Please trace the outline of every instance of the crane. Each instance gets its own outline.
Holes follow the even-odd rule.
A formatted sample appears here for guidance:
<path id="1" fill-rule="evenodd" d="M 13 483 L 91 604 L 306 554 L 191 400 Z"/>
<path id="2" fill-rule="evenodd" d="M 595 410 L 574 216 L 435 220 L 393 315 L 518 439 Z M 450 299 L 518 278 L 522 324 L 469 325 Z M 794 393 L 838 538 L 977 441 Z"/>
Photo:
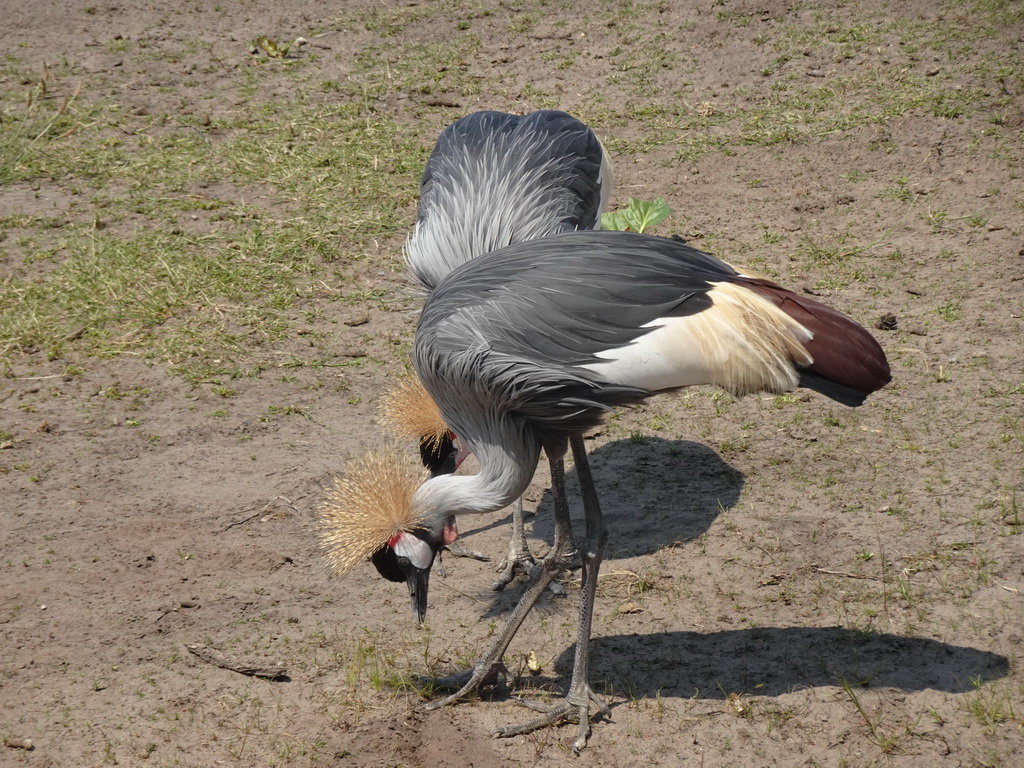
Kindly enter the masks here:
<path id="1" fill-rule="evenodd" d="M 453 122 L 441 132 L 424 169 L 415 227 L 405 248 L 406 266 L 424 291 L 430 292 L 452 269 L 481 255 L 514 243 L 561 232 L 597 228 L 613 187 L 611 164 L 598 138 L 588 126 L 563 111 L 541 110 L 522 116 L 494 111 L 478 111 Z M 423 465 L 434 475 L 452 473 L 467 455 L 415 377 L 391 389 L 381 398 L 381 420 L 391 433 L 418 440 Z M 512 537 L 492 589 L 500 590 L 535 563 L 526 543 L 521 498 L 513 506 Z M 475 556 L 471 551 L 450 544 L 454 554 Z M 395 571 L 382 563 L 381 574 Z"/>
<path id="2" fill-rule="evenodd" d="M 716 258 L 677 241 L 625 232 L 597 231 L 562 234 L 501 249 L 452 271 L 435 289 L 423 308 L 412 355 L 417 373 L 447 422 L 479 460 L 478 475 L 443 475 L 424 480 L 398 471 L 362 480 L 355 476 L 321 507 L 327 557 L 335 571 L 344 571 L 381 549 L 390 550 L 408 585 L 415 618 L 425 620 L 429 572 L 438 548 L 458 537 L 457 518 L 500 509 L 521 494 L 530 481 L 542 448 L 550 465 L 556 536 L 540 572 L 478 663 L 466 674 L 453 678 L 454 693 L 426 704 L 433 709 L 465 697 L 493 674 L 519 626 L 548 583 L 569 567 L 582 569 L 573 677 L 563 701 L 532 705 L 542 713 L 526 723 L 497 731 L 508 736 L 566 720 L 578 723 L 575 752 L 587 745 L 591 712 L 605 708 L 588 683 L 589 643 L 597 578 L 608 537 L 581 435 L 613 408 L 636 404 L 657 393 L 694 385 L 717 385 L 732 393 L 785 392 L 802 385 L 847 406 L 857 406 L 891 379 L 886 355 L 870 333 L 845 315 L 762 277 L 744 274 Z M 564 481 L 564 456 L 571 447 L 579 480 L 585 519 L 585 533 L 578 546 L 570 523 Z M 386 487 L 387 492 L 363 503 L 364 483 Z"/>

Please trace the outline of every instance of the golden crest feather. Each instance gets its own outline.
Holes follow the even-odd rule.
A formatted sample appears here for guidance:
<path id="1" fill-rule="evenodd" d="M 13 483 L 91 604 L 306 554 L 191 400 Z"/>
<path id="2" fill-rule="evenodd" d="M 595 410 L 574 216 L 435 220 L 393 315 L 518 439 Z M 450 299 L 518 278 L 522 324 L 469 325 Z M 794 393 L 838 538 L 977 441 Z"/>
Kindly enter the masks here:
<path id="1" fill-rule="evenodd" d="M 322 544 L 327 561 L 335 575 L 346 572 L 384 546 L 396 533 L 423 528 L 424 520 L 414 508 L 413 497 L 416 489 L 427 477 L 427 473 L 407 456 L 394 451 L 386 452 L 369 452 L 348 463 L 343 475 L 335 476 L 317 509 Z"/>
<path id="2" fill-rule="evenodd" d="M 380 420 L 386 429 L 396 437 L 407 437 L 426 442 L 430 448 L 437 448 L 444 437 L 449 433 L 449 429 L 435 403 L 416 376 L 407 376 L 397 380 L 394 386 L 381 396 L 378 411 Z"/>

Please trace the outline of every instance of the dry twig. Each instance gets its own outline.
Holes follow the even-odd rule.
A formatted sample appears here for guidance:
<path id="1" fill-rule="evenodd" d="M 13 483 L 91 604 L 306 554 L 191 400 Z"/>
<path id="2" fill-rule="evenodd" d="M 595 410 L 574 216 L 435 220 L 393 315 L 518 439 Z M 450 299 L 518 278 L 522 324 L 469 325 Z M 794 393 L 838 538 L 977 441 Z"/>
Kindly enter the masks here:
<path id="1" fill-rule="evenodd" d="M 227 655 L 219 651 L 196 644 L 186 645 L 188 651 L 202 660 L 215 666 L 230 670 L 240 674 L 274 680 L 284 680 L 289 679 L 286 667 L 279 665 L 265 666 L 244 661 Z"/>
<path id="2" fill-rule="evenodd" d="M 873 576 L 856 574 L 822 568 L 816 565 L 811 566 L 814 571 L 825 574 L 841 576 L 849 578 L 865 580 L 881 580 L 877 577 Z"/>
<path id="3" fill-rule="evenodd" d="M 292 501 L 283 496 L 279 496 L 269 502 L 263 507 L 257 511 L 242 519 L 232 522 L 215 532 L 217 534 L 223 533 L 231 528 L 244 524 L 262 515 L 274 507 L 279 500 L 283 500 L 294 512 L 298 513 L 298 510 Z"/>

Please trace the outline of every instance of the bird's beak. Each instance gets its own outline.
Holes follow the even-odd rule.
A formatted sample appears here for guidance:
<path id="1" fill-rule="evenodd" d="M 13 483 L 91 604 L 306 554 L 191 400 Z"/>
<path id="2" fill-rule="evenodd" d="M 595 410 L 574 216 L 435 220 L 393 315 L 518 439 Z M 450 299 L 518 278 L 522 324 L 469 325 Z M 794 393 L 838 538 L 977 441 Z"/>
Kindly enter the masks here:
<path id="1" fill-rule="evenodd" d="M 428 585 L 430 572 L 430 568 L 420 568 L 410 565 L 406 570 L 406 582 L 409 589 L 413 616 L 421 626 L 425 621 L 427 606 Z"/>
<path id="2" fill-rule="evenodd" d="M 409 590 L 414 618 L 421 624 L 425 621 L 430 570 L 442 543 L 433 538 L 428 539 L 423 531 L 401 532 L 393 537 L 388 546 L 381 549 L 373 561 L 381 574 L 393 581 L 405 581 Z M 446 535 L 443 529 L 439 537 Z"/>

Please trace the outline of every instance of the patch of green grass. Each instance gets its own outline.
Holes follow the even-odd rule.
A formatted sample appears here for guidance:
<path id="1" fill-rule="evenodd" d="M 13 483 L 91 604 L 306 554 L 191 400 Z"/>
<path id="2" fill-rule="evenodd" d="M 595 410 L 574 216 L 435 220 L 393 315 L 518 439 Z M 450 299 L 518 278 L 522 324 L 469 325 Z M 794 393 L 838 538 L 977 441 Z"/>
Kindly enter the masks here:
<path id="1" fill-rule="evenodd" d="M 935 309 L 935 313 L 940 317 L 947 322 L 955 322 L 961 319 L 963 315 L 962 308 L 962 301 L 958 300 L 950 300 L 940 305 Z"/>
<path id="2" fill-rule="evenodd" d="M 29 236 L 16 243 L 0 283 L 0 304 L 21 310 L 0 315 L 0 352 L 6 365 L 12 355 L 42 351 L 52 360 L 74 353 L 89 355 L 142 354 L 162 360 L 196 379 L 245 371 L 227 360 L 246 357 L 287 336 L 295 324 L 290 311 L 309 292 L 307 286 L 345 283 L 335 266 L 365 260 L 378 251 L 380 240 L 396 234 L 407 222 L 426 150 L 409 132 L 364 108 L 363 98 L 337 103 L 289 104 L 284 120 L 281 105 L 256 101 L 219 124 L 215 152 L 209 134 L 184 124 L 153 132 L 108 132 L 124 118 L 115 112 L 92 121 L 102 107 L 86 103 L 84 95 L 56 102 L 42 97 L 62 83 L 50 73 L 45 82 L 31 87 L 27 107 L 0 129 L 0 183 L 62 176 L 72 191 L 98 190 L 90 200 L 72 198 L 71 221 L 56 230 L 42 217 L 8 214 L 4 224 L 47 234 L 45 251 Z M 268 190 L 289 210 L 286 219 L 241 201 L 259 199 Z M 398 247 L 384 253 L 382 264 L 389 272 L 401 269 Z M 45 271 L 28 267 L 42 258 L 50 264 Z M 208 224 L 193 234 L 189 226 L 198 219 Z M 212 179 L 218 180 L 217 193 L 204 192 Z"/>
<path id="3" fill-rule="evenodd" d="M 845 263 L 852 257 L 866 249 L 860 246 L 848 247 L 844 243 L 837 241 L 833 243 L 822 240 L 814 240 L 806 236 L 797 250 L 797 255 L 815 265 L 835 265 Z"/>
<path id="4" fill-rule="evenodd" d="M 0 184 L 8 184 L 39 176 L 43 171 L 47 152 L 64 141 L 85 120 L 91 118 L 83 113 L 78 98 L 80 92 L 77 88 L 61 97 L 50 93 L 51 79 L 49 69 L 44 66 L 42 73 L 25 95 L 24 104 L 16 108 L 0 112 Z"/>
<path id="5" fill-rule="evenodd" d="M 242 333 L 256 331 L 269 338 L 279 338 L 283 329 L 272 321 L 296 296 L 295 275 L 309 272 L 309 256 L 278 227 L 253 225 L 236 235 L 241 240 L 259 240 L 259 246 L 227 248 L 221 239 L 197 238 L 155 230 L 139 230 L 129 239 L 102 232 L 74 233 L 60 245 L 66 256 L 55 269 L 41 274 L 26 273 L 0 281 L 0 303 L 21 308 L 19 313 L 5 313 L 0 321 L 0 347 L 28 351 L 44 348 L 53 359 L 74 343 L 94 354 L 113 354 L 156 344 L 157 356 L 173 362 L 196 351 L 172 320 L 198 325 L 209 334 L 206 343 L 219 348 Z M 238 332 L 226 327 L 225 317 L 233 317 L 239 325 Z M 182 315 L 199 313 L 185 320 Z M 224 337 L 218 345 L 216 335 Z"/>
<path id="6" fill-rule="evenodd" d="M 1006 685 L 994 682 L 986 684 L 980 678 L 976 678 L 971 681 L 973 691 L 964 697 L 964 705 L 969 713 L 983 728 L 986 734 L 993 735 L 1001 724 L 1017 720 L 1022 723 L 1015 707 L 1012 697 L 1006 690 Z"/>
<path id="7" fill-rule="evenodd" d="M 308 411 L 302 407 L 289 405 L 285 406 L 280 406 L 270 405 L 267 410 L 273 415 L 299 415 L 308 420 L 310 419 Z"/>
<path id="8" fill-rule="evenodd" d="M 885 189 L 878 193 L 878 198 L 896 200 L 902 202 L 911 202 L 914 198 L 914 194 L 908 187 L 908 178 L 900 178 L 896 180 L 896 186 Z"/>

